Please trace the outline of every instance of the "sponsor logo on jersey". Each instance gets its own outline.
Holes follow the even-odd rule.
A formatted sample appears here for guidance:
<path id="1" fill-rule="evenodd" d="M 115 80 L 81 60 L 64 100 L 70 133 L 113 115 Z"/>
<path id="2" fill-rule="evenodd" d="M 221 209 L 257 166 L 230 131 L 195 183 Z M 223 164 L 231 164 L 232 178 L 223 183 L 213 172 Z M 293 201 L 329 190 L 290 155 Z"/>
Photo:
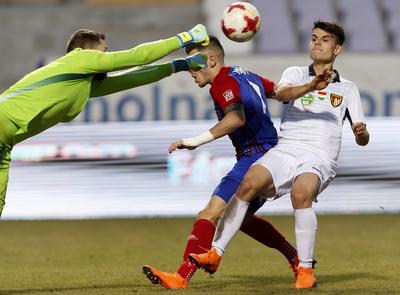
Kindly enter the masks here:
<path id="1" fill-rule="evenodd" d="M 332 106 L 336 108 L 337 107 L 341 104 L 343 100 L 343 96 L 338 95 L 333 93 L 331 93 L 330 96 L 330 98 Z"/>
<path id="2" fill-rule="evenodd" d="M 223 94 L 223 96 L 226 102 L 230 101 L 230 100 L 234 99 L 234 95 L 232 90 L 230 89 L 226 90 Z"/>
<path id="3" fill-rule="evenodd" d="M 323 91 L 318 91 L 318 99 L 320 100 L 324 100 L 326 98 L 327 94 L 327 92 Z"/>
<path id="4" fill-rule="evenodd" d="M 312 104 L 314 100 L 314 95 L 313 97 L 312 93 L 309 93 L 307 94 L 302 97 L 301 98 L 301 102 L 303 106 L 307 106 Z"/>

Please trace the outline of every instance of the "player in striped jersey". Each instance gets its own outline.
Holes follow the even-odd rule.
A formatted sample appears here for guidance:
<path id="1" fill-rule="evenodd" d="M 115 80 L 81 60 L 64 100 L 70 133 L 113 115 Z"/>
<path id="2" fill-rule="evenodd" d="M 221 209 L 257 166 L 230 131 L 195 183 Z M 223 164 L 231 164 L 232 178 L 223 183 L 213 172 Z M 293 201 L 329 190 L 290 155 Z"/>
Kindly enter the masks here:
<path id="1" fill-rule="evenodd" d="M 343 122 L 348 118 L 357 144 L 363 146 L 369 143 L 369 134 L 367 130 L 362 109 L 360 95 L 355 83 L 344 78 L 332 67 L 337 55 L 341 53 L 345 37 L 344 30 L 337 24 L 317 20 L 314 24 L 309 49 L 309 53 L 313 63 L 308 67 L 290 67 L 285 70 L 279 83 L 276 88 L 276 98 L 287 103 L 282 118 L 280 130 L 279 143 L 253 165 L 248 172 L 235 195 L 228 204 L 226 211 L 217 228 L 211 251 L 202 255 L 190 255 L 189 259 L 201 266 L 218 265 L 222 255 L 230 241 L 239 229 L 251 200 L 262 194 L 267 196 L 272 193 L 278 198 L 290 192 L 295 218 L 295 232 L 298 254 L 300 262 L 297 278 L 293 288 L 311 288 L 317 284 L 312 269 L 314 246 L 317 227 L 317 220 L 311 204 L 334 178 L 341 143 Z"/>
<path id="2" fill-rule="evenodd" d="M 233 168 L 222 180 L 213 193 L 210 200 L 204 209 L 200 211 L 189 236 L 183 257 L 183 261 L 176 273 L 163 272 L 151 266 L 145 265 L 143 271 L 153 284 L 160 284 L 166 288 L 180 289 L 186 287 L 197 269 L 196 265 L 188 261 L 188 253 L 203 253 L 210 248 L 215 229 L 215 224 L 222 214 L 228 202 L 231 198 L 251 165 L 261 157 L 277 143 L 277 133 L 270 118 L 266 98 L 273 93 L 275 84 L 271 81 L 253 73 L 244 70 L 237 66 L 227 68 L 224 64 L 224 51 L 218 39 L 210 35 L 210 43 L 207 47 L 190 46 L 185 49 L 188 54 L 193 54 L 199 51 L 208 56 L 208 67 L 198 71 L 190 71 L 196 83 L 201 87 L 211 84 L 210 93 L 213 99 L 219 122 L 207 132 L 191 138 L 179 139 L 171 145 L 169 151 L 173 152 L 177 149 L 193 149 L 225 135 L 229 136 L 236 150 L 237 162 Z M 261 198 L 252 200 L 247 217 L 240 230 L 266 246 L 277 249 L 286 257 L 295 275 L 296 275 L 298 262 L 296 249 L 266 220 L 253 214 L 264 204 L 265 200 Z M 210 267 L 205 270 L 210 273 L 214 273 L 217 268 Z"/>

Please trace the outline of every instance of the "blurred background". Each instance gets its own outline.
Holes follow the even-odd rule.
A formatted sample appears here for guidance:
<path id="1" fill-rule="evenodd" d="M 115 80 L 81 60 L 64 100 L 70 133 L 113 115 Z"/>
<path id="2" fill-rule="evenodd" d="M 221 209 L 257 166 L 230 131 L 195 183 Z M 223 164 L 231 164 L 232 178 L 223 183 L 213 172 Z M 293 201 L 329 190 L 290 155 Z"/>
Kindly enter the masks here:
<path id="1" fill-rule="evenodd" d="M 344 123 L 344 138 L 337 176 L 329 188 L 321 194 L 315 208 L 319 213 L 400 213 L 400 118 L 400 0 L 251 0 L 262 16 L 261 28 L 254 40 L 244 43 L 233 43 L 221 34 L 220 21 L 224 7 L 235 1 L 186 0 L 0 0 L 0 59 L 1 65 L 0 88 L 2 92 L 27 73 L 64 54 L 66 42 L 71 33 L 80 28 L 89 28 L 105 33 L 110 50 L 128 49 L 141 43 L 169 37 L 189 29 L 198 23 L 206 24 L 210 33 L 218 36 L 226 50 L 226 65 L 236 64 L 278 82 L 284 69 L 292 65 L 307 66 L 311 63 L 307 54 L 308 43 L 313 22 L 318 19 L 336 20 L 345 27 L 347 38 L 344 52 L 335 63 L 340 75 L 358 84 L 371 137 L 370 145 L 361 148 L 355 144 L 348 122 Z M 7 219 L 38 219 L 158 216 L 190 216 L 196 214 L 206 203 L 215 186 L 235 162 L 234 151 L 228 139 L 224 138 L 190 152 L 180 151 L 169 156 L 166 149 L 174 139 L 195 135 L 212 127 L 216 120 L 208 88 L 199 89 L 187 73 L 179 73 L 154 84 L 91 100 L 80 116 L 70 123 L 60 125 L 22 143 L 14 148 L 6 206 L 2 216 Z M 270 214 L 291 214 L 290 200 L 287 196 L 263 206 L 262 212 Z M 281 103 L 271 102 L 269 107 L 277 128 L 282 110 Z M 164 61 L 184 55 L 183 49 L 167 57 Z"/>

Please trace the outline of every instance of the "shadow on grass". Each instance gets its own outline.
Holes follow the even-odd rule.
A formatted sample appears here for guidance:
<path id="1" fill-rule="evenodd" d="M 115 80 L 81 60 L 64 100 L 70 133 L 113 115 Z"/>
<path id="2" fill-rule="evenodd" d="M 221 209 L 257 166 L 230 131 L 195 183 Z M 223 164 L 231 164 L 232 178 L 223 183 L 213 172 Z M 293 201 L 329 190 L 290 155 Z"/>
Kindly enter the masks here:
<path id="1" fill-rule="evenodd" d="M 212 288 L 222 289 L 226 289 L 238 287 L 245 289 L 251 289 L 264 288 L 267 286 L 275 287 L 275 290 L 286 290 L 291 289 L 294 282 L 294 277 L 290 276 L 277 276 L 245 275 L 228 275 L 210 282 L 209 280 L 205 282 L 197 283 L 195 288 L 200 289 L 209 290 L 212 284 Z M 340 282 L 351 281 L 359 279 L 382 280 L 386 280 L 386 276 L 375 275 L 368 273 L 345 273 L 340 275 L 334 274 L 317 275 L 318 284 L 320 285 Z"/>
<path id="2" fill-rule="evenodd" d="M 0 289 L 0 295 L 4 295 L 23 294 L 27 294 L 39 292 L 47 292 L 51 293 L 52 292 L 75 291 L 95 290 L 114 289 L 125 288 L 129 288 L 136 289 L 133 291 L 135 291 L 140 287 L 142 287 L 142 285 L 136 284 L 116 284 L 112 285 L 94 285 L 90 286 L 72 287 L 68 287 L 62 288 L 64 287 L 54 288 L 39 288 L 25 289 L 3 290 Z"/>
<path id="3" fill-rule="evenodd" d="M 219 290 L 221 294 L 240 294 L 238 292 L 245 294 L 258 294 L 268 289 L 271 294 L 289 294 L 292 290 L 292 286 L 294 282 L 294 278 L 289 275 L 273 276 L 251 275 L 226 275 L 210 279 L 196 280 L 186 292 L 191 295 L 191 288 L 197 294 L 219 294 L 214 291 Z M 44 293 L 67 292 L 73 292 L 77 294 L 92 294 L 92 292 L 97 290 L 107 295 L 107 288 L 113 294 L 112 289 L 117 292 L 121 289 L 131 289 L 121 294 L 130 294 L 140 292 L 147 292 L 139 294 L 162 293 L 164 288 L 156 288 L 149 290 L 151 285 L 143 283 L 144 284 L 120 284 L 98 285 L 70 287 L 40 288 L 4 290 L 0 290 L 0 295 L 10 295 Z M 333 287 L 329 284 L 342 283 L 359 279 L 378 280 L 383 281 L 388 279 L 384 276 L 371 274 L 369 273 L 345 273 L 340 275 L 332 274 L 317 275 L 319 286 L 316 291 L 323 293 L 333 294 L 332 291 L 336 293 L 347 294 L 398 294 L 387 290 L 384 293 L 380 292 L 373 292 L 368 288 L 363 288 L 359 286 L 343 286 L 345 287 L 335 286 Z"/>
<path id="4" fill-rule="evenodd" d="M 387 280 L 387 277 L 380 275 L 368 273 L 344 273 L 339 275 L 335 274 L 335 275 L 331 274 L 323 275 L 318 275 L 317 273 L 317 280 L 321 282 L 329 282 L 331 283 L 349 281 L 359 279 L 364 279 L 366 278 L 374 280 Z"/>

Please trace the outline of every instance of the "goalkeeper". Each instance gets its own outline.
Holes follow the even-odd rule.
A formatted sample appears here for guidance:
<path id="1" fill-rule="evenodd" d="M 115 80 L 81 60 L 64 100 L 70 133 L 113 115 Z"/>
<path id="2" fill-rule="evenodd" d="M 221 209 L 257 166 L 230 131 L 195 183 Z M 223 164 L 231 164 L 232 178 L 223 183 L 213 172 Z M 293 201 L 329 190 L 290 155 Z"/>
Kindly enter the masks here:
<path id="1" fill-rule="evenodd" d="M 143 44 L 125 51 L 108 52 L 104 34 L 85 29 L 79 30 L 72 34 L 67 44 L 66 54 L 47 65 L 28 74 L 0 95 L 0 217 L 4 206 L 11 158 L 10 154 L 14 145 L 47 129 L 61 122 L 67 122 L 73 119 L 82 111 L 90 97 L 102 96 L 135 87 L 155 82 L 176 72 L 206 67 L 206 58 L 202 54 L 198 54 L 163 64 L 135 68 L 121 74 L 107 76 L 108 72 L 116 71 L 149 64 L 161 58 L 178 49 L 190 44 L 202 44 L 207 45 L 208 39 L 206 28 L 202 25 L 198 25 L 189 31 L 178 34 L 170 38 Z"/>

